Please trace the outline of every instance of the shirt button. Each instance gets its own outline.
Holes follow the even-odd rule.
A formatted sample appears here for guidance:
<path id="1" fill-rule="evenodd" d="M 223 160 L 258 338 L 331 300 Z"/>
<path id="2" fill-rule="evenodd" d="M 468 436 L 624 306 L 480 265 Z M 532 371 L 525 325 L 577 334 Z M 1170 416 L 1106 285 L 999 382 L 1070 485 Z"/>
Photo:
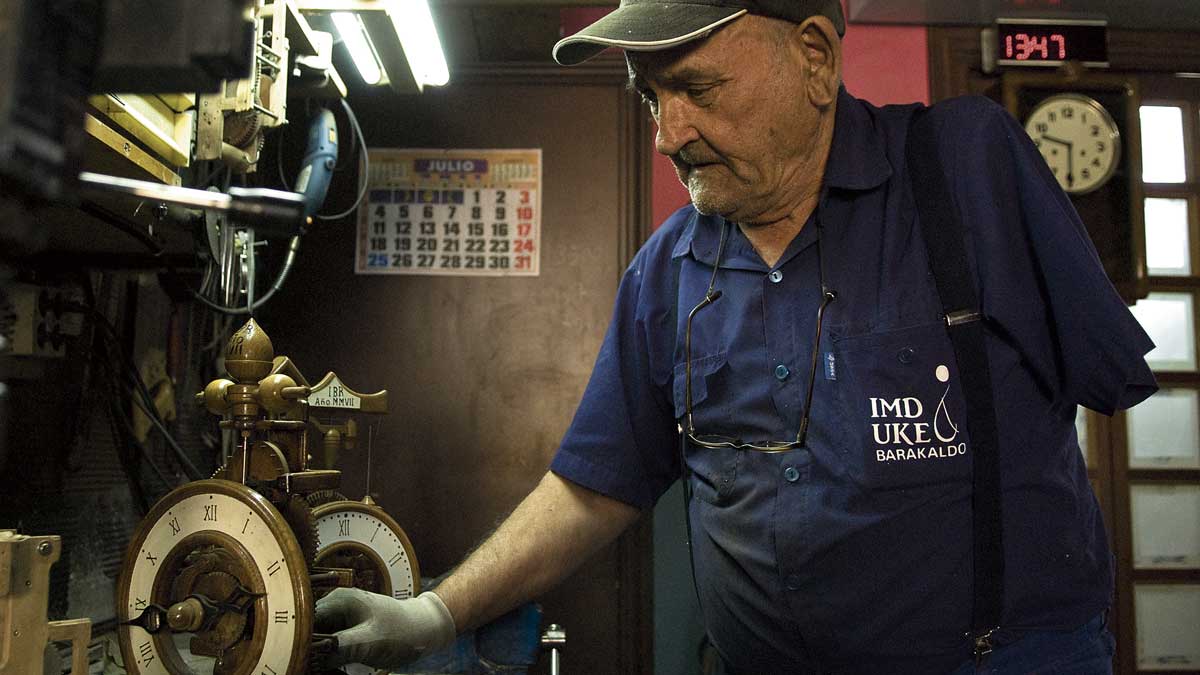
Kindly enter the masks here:
<path id="1" fill-rule="evenodd" d="M 797 590 L 801 587 L 800 576 L 792 574 L 793 575 L 788 575 L 785 579 L 785 584 L 787 589 L 793 591 Z"/>
<path id="2" fill-rule="evenodd" d="M 903 348 L 898 355 L 898 359 L 901 363 L 906 364 L 912 363 L 915 357 L 915 351 L 911 348 Z"/>
<path id="3" fill-rule="evenodd" d="M 799 479 L 800 475 L 799 471 L 795 467 L 789 466 L 785 468 L 785 469 L 783 474 L 786 480 L 793 483 Z"/>
<path id="4" fill-rule="evenodd" d="M 781 364 L 776 367 L 774 373 L 776 378 L 781 381 L 786 380 L 790 373 L 789 369 L 785 365 Z"/>
<path id="5" fill-rule="evenodd" d="M 781 271 L 775 270 L 770 273 L 769 276 L 770 281 L 774 283 L 779 283 L 783 280 L 783 275 Z"/>

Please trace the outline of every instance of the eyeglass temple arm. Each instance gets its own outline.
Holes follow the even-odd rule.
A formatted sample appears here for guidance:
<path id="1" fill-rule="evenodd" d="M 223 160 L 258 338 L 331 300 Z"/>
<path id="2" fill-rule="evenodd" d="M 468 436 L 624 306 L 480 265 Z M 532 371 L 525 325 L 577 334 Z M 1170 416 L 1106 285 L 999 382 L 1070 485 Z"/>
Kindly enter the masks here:
<path id="1" fill-rule="evenodd" d="M 719 299 L 722 295 L 721 290 L 714 290 L 710 287 L 703 300 L 688 313 L 685 335 L 685 408 L 687 412 L 688 435 L 694 434 L 694 427 L 692 409 L 692 384 L 691 361 L 691 329 L 694 316 L 702 309 Z"/>
<path id="2" fill-rule="evenodd" d="M 815 374 L 818 362 L 821 333 L 822 329 L 823 315 L 828 305 L 836 299 L 837 293 L 828 289 L 824 289 L 822 302 L 818 310 L 814 343 L 806 400 L 806 411 L 798 430 L 797 441 L 801 444 L 805 443 L 809 424 L 815 380 Z"/>

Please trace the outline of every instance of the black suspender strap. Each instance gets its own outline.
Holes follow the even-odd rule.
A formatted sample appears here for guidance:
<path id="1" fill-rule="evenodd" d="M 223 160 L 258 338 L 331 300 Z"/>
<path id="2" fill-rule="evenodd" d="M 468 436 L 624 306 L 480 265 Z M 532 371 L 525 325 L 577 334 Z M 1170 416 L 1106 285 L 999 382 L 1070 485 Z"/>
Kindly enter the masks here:
<path id="1" fill-rule="evenodd" d="M 907 145 L 907 162 L 921 231 L 959 369 L 967 410 L 967 428 L 972 447 L 974 596 L 971 632 L 977 661 L 991 651 L 993 634 L 999 628 L 1004 599 L 1004 565 L 1002 533 L 998 430 L 995 414 L 990 374 L 984 340 L 984 327 L 974 280 L 968 265 L 963 226 L 938 155 L 939 145 L 931 116 L 919 110 L 910 122 Z"/>

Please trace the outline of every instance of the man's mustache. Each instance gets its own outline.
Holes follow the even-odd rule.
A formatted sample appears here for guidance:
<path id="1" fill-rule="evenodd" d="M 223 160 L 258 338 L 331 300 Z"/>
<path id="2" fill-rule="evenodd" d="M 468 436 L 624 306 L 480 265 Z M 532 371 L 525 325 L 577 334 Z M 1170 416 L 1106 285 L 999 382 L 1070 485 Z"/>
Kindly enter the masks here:
<path id="1" fill-rule="evenodd" d="M 678 152 L 670 156 L 670 158 L 677 168 L 681 169 L 696 165 L 724 163 L 722 158 L 715 152 L 712 149 L 699 144 L 691 144 L 683 148 Z"/>

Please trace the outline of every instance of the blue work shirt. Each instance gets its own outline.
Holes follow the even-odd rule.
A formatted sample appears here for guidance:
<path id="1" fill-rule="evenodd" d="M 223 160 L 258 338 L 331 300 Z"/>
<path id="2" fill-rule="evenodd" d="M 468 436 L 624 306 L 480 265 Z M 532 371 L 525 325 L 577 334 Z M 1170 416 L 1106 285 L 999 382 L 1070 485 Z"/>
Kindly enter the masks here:
<path id="1" fill-rule="evenodd" d="M 766 265 L 736 225 L 685 207 L 668 219 L 639 252 L 621 281 L 613 319 L 576 416 L 550 468 L 561 477 L 640 508 L 649 508 L 681 473 L 680 455 L 686 454 L 692 498 L 689 507 L 696 578 L 706 627 L 721 656 L 739 673 L 947 673 L 969 658 L 972 601 L 971 460 L 960 374 L 947 333 L 919 225 L 905 158 L 906 132 L 914 106 L 876 108 L 841 91 L 838 99 L 834 135 L 818 208 L 773 268 Z M 1030 629 L 1075 629 L 1110 605 L 1113 570 L 1101 514 L 1089 485 L 1074 426 L 1077 403 L 1107 414 L 1141 401 L 1157 388 L 1143 357 L 1153 346 L 1108 280 L 1080 220 L 1024 131 L 1004 110 L 984 98 L 963 98 L 932 107 L 939 154 L 962 222 L 984 320 L 999 431 L 1006 579 L 1001 643 Z M 794 440 L 805 409 L 811 405 L 811 425 L 804 447 L 780 454 L 689 446 L 681 454 L 677 424 L 685 417 L 684 325 L 709 285 L 723 230 L 728 239 L 714 282 L 722 297 L 695 315 L 692 331 L 692 394 L 696 434 L 720 434 L 754 442 Z M 837 294 L 824 315 L 812 401 L 805 400 L 822 285 Z"/>

